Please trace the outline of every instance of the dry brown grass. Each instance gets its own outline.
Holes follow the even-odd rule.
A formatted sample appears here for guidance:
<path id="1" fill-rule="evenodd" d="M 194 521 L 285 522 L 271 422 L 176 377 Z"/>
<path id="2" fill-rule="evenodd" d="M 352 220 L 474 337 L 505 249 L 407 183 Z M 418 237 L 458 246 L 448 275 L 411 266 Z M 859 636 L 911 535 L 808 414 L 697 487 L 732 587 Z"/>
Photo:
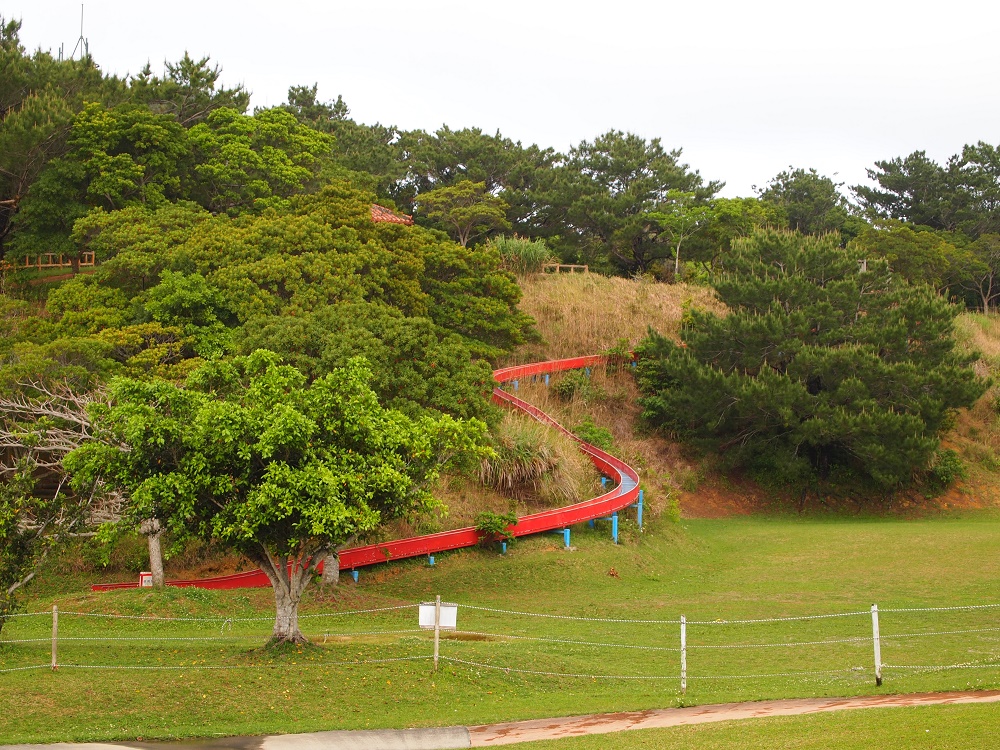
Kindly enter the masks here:
<path id="1" fill-rule="evenodd" d="M 520 283 L 524 294 L 519 308 L 534 317 L 544 342 L 521 347 L 512 358 L 511 363 L 523 363 L 549 358 L 562 358 L 603 352 L 625 339 L 633 346 L 643 338 L 650 327 L 665 335 L 677 336 L 684 304 L 721 311 L 722 307 L 710 289 L 682 284 L 671 285 L 644 280 L 633 280 L 588 274 L 540 274 L 524 278 Z"/>
<path id="2" fill-rule="evenodd" d="M 1000 387 L 994 385 L 970 409 L 961 411 L 957 416 L 955 427 L 945 438 L 943 446 L 958 451 L 969 468 L 969 479 L 947 493 L 941 502 L 950 506 L 1000 504 L 1000 411 Z M 1000 381 L 1000 316 L 977 313 L 965 313 L 956 320 L 956 332 L 960 350 L 980 356 L 974 367 L 979 375 L 990 378 L 995 382 Z"/>

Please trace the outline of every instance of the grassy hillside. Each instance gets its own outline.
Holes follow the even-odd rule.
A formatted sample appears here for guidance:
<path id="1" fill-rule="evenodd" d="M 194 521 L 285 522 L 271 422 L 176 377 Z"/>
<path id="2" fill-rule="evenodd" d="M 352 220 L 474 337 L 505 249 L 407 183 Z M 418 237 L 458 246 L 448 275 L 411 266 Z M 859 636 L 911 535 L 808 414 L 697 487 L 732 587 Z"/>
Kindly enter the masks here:
<path id="1" fill-rule="evenodd" d="M 665 335 L 677 335 L 683 309 L 686 304 L 712 309 L 721 309 L 710 289 L 683 284 L 669 285 L 642 279 L 636 280 L 592 274 L 537 274 L 520 279 L 523 297 L 519 307 L 534 318 L 543 339 L 542 343 L 525 345 L 519 348 L 515 356 L 517 363 L 549 358 L 561 358 L 601 352 L 625 340 L 634 345 L 643 338 L 650 326 Z"/>
<path id="2" fill-rule="evenodd" d="M 598 371 L 592 391 L 563 404 L 539 387 L 528 391 L 530 400 L 551 409 L 572 426 L 590 415 L 596 423 L 612 431 L 617 449 L 644 471 L 644 478 L 657 497 L 677 500 L 685 516 L 712 517 L 752 512 L 756 510 L 916 512 L 1000 506 L 1000 390 L 995 386 L 972 408 L 957 415 L 955 427 L 945 438 L 944 445 L 959 451 L 969 475 L 935 496 L 922 487 L 877 497 L 858 498 L 850 492 L 829 492 L 820 497 L 789 495 L 779 487 L 762 487 L 740 474 L 718 472 L 714 457 L 690 450 L 660 437 L 638 432 L 638 392 L 629 376 L 608 376 Z M 668 336 L 677 336 L 685 305 L 722 310 L 709 288 L 582 274 L 535 275 L 521 281 L 524 296 L 520 307 L 535 317 L 543 342 L 521 347 L 515 355 L 518 362 L 602 352 L 625 339 L 634 346 L 650 327 Z M 968 353 L 982 356 L 976 366 L 980 374 L 1000 381 L 1000 317 L 966 313 L 957 320 L 957 336 Z"/>

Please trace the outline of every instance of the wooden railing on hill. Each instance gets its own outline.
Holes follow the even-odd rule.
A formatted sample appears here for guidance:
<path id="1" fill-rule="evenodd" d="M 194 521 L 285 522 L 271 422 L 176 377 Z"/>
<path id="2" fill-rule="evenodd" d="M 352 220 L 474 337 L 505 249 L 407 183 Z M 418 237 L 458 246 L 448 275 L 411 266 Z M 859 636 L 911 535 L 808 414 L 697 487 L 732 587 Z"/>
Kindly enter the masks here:
<path id="1" fill-rule="evenodd" d="M 62 253 L 43 253 L 36 256 L 25 255 L 23 262 L 17 262 L 15 266 L 18 270 L 25 269 L 74 268 L 95 266 L 95 254 L 91 252 L 83 252 L 76 256 L 68 256 Z"/>

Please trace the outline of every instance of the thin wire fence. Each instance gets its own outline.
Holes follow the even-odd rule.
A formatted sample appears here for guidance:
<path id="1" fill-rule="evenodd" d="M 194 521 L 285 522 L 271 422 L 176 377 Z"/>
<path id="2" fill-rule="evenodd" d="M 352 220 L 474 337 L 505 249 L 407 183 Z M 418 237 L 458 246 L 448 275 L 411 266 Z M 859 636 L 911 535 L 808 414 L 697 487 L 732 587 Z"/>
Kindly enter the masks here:
<path id="1" fill-rule="evenodd" d="M 317 648 L 276 652 L 265 647 L 273 617 L 199 617 L 67 611 L 19 613 L 8 617 L 0 641 L 0 674 L 48 669 L 148 671 L 298 669 L 432 662 L 476 680 L 490 674 L 530 679 L 648 682 L 684 692 L 690 685 L 772 681 L 857 685 L 888 680 L 905 687 L 934 688 L 927 680 L 953 670 L 976 675 L 979 684 L 1000 684 L 1000 603 L 929 607 L 908 607 L 742 619 L 630 618 L 535 612 L 471 605 L 452 605 L 463 629 L 428 626 L 416 603 L 365 609 L 307 613 L 298 616 L 303 630 Z"/>

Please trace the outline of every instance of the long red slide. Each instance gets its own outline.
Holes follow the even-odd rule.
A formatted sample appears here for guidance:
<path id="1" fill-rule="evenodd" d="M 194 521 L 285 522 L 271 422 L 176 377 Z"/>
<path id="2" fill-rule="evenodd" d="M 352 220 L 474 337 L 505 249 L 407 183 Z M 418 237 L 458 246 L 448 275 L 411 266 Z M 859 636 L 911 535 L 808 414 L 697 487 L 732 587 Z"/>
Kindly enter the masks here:
<path id="1" fill-rule="evenodd" d="M 637 502 L 639 491 L 637 472 L 621 460 L 578 438 L 541 410 L 498 387 L 492 392 L 495 403 L 509 406 L 559 430 L 578 442 L 582 451 L 589 456 L 595 467 L 615 484 L 615 488 L 597 497 L 576 504 L 522 516 L 509 532 L 516 537 L 563 529 L 583 522 L 606 517 Z M 425 555 L 477 545 L 481 535 L 472 527 L 458 529 L 342 550 L 339 557 L 341 570 L 351 570 L 389 561 Z M 520 381 L 525 378 L 558 372 L 593 367 L 607 361 L 602 354 L 501 368 L 494 372 L 494 379 L 501 384 Z M 270 587 L 270 581 L 260 569 L 241 573 L 202 579 L 169 581 L 168 586 L 220 589 Z M 138 587 L 137 582 L 92 585 L 94 591 Z"/>

